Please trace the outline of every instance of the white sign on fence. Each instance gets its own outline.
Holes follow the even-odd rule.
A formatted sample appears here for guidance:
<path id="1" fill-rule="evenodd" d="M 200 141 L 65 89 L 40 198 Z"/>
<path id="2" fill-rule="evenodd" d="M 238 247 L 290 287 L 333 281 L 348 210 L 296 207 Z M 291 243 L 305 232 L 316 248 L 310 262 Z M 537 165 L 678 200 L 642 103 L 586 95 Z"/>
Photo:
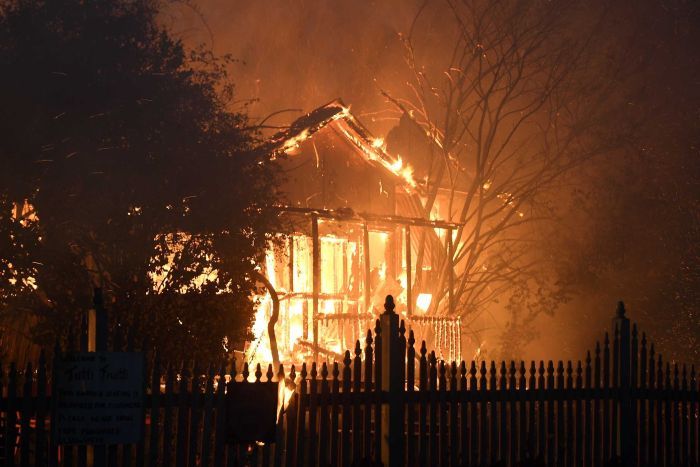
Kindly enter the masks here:
<path id="1" fill-rule="evenodd" d="M 120 352 L 80 352 L 64 354 L 57 360 L 54 370 L 54 435 L 57 444 L 83 444 L 88 445 L 127 444 L 139 442 L 143 437 L 144 381 L 144 359 L 142 353 Z"/>

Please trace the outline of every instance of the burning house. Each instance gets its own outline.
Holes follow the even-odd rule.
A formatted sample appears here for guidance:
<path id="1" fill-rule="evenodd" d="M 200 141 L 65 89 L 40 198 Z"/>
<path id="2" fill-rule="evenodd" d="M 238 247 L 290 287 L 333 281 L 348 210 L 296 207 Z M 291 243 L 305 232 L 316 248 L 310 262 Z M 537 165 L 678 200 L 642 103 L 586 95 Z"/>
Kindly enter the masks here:
<path id="1" fill-rule="evenodd" d="M 395 297 L 398 312 L 419 341 L 424 339 L 447 360 L 459 359 L 461 352 L 461 325 L 454 312 L 454 303 L 450 294 L 436 306 L 432 298 L 431 271 L 448 268 L 451 281 L 454 274 L 451 259 L 453 255 L 452 232 L 458 225 L 440 219 L 437 212 L 425 217 L 421 195 L 421 183 L 414 178 L 412 170 L 400 157 L 388 154 L 383 139 L 374 138 L 341 101 L 336 100 L 298 119 L 286 130 L 272 137 L 267 148 L 280 162 L 284 175 L 281 189 L 285 202 L 275 207 L 289 229 L 268 251 L 262 271 L 267 294 L 259 298 L 253 330 L 254 338 L 245 351 L 248 361 L 283 363 L 310 360 L 340 359 L 344 350 L 353 348 L 357 339 L 362 340 L 381 312 L 385 296 L 389 293 Z M 415 255 L 421 255 L 420 270 L 416 271 Z M 424 280 L 415 282 L 417 272 Z"/>

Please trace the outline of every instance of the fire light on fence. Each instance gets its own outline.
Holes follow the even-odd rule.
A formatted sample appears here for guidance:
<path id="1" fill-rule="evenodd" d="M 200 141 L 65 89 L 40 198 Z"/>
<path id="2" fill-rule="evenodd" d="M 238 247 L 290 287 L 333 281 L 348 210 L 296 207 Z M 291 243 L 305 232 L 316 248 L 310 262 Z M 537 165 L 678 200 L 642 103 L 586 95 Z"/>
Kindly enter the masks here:
<path id="1" fill-rule="evenodd" d="M 285 378 L 279 382 L 279 387 L 278 406 L 277 410 L 278 418 L 278 423 L 283 413 L 287 411 L 290 402 L 295 392 L 296 388 L 296 384 L 289 378 Z"/>

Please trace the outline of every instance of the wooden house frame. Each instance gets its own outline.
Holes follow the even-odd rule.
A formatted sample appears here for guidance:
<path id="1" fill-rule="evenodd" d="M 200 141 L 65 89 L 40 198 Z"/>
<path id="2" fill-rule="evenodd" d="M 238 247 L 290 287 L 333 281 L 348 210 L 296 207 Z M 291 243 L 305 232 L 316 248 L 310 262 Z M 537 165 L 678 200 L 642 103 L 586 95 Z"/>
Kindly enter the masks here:
<path id="1" fill-rule="evenodd" d="M 419 339 L 425 339 L 446 358 L 455 359 L 461 355 L 461 324 L 455 316 L 452 296 L 448 297 L 447 306 L 427 314 L 429 295 L 414 287 L 413 257 L 418 233 L 429 239 L 429 264 L 442 265 L 454 256 L 451 233 L 459 224 L 424 217 L 419 184 L 413 179 L 410 167 L 405 166 L 400 157 L 388 154 L 381 139 L 374 138 L 340 100 L 335 100 L 296 120 L 288 129 L 273 136 L 265 147 L 281 164 L 284 182 L 280 189 L 284 203 L 274 207 L 289 228 L 283 235 L 284 239 L 270 248 L 263 269 L 268 294 L 260 299 L 253 329 L 255 339 L 246 350 L 248 361 L 297 361 L 301 358 L 312 361 L 340 359 L 342 349 L 352 348 L 379 315 L 386 294 L 397 296 L 397 310 Z"/>

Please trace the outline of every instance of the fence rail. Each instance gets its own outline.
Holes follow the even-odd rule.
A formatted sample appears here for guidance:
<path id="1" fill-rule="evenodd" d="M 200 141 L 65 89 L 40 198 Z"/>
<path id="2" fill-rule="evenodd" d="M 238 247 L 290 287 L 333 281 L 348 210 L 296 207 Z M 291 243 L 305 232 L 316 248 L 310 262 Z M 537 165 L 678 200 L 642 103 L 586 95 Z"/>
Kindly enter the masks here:
<path id="1" fill-rule="evenodd" d="M 629 466 L 699 466 L 698 437 L 699 398 L 696 368 L 664 361 L 650 342 L 627 320 L 621 307 L 613 321 L 613 332 L 581 360 L 536 362 L 443 362 L 423 344 L 417 348 L 412 332 L 405 329 L 389 303 L 374 330 L 339 362 L 302 364 L 286 373 L 283 368 L 225 368 L 176 367 L 159 363 L 157 355 L 150 359 L 145 391 L 144 438 L 141 443 L 96 449 L 93 455 L 107 457 L 106 465 L 143 466 L 229 466 L 396 465 L 423 466 L 504 465 L 601 466 L 616 460 Z M 13 365 L 0 365 L 0 463 L 4 465 L 90 465 L 90 453 L 85 447 L 55 447 L 51 441 L 51 367 L 43 356 L 37 365 L 20 370 Z M 290 405 L 280 418 L 275 442 L 262 446 L 227 445 L 224 435 L 226 389 L 238 384 L 260 384 L 266 381 L 295 381 L 296 390 Z"/>

